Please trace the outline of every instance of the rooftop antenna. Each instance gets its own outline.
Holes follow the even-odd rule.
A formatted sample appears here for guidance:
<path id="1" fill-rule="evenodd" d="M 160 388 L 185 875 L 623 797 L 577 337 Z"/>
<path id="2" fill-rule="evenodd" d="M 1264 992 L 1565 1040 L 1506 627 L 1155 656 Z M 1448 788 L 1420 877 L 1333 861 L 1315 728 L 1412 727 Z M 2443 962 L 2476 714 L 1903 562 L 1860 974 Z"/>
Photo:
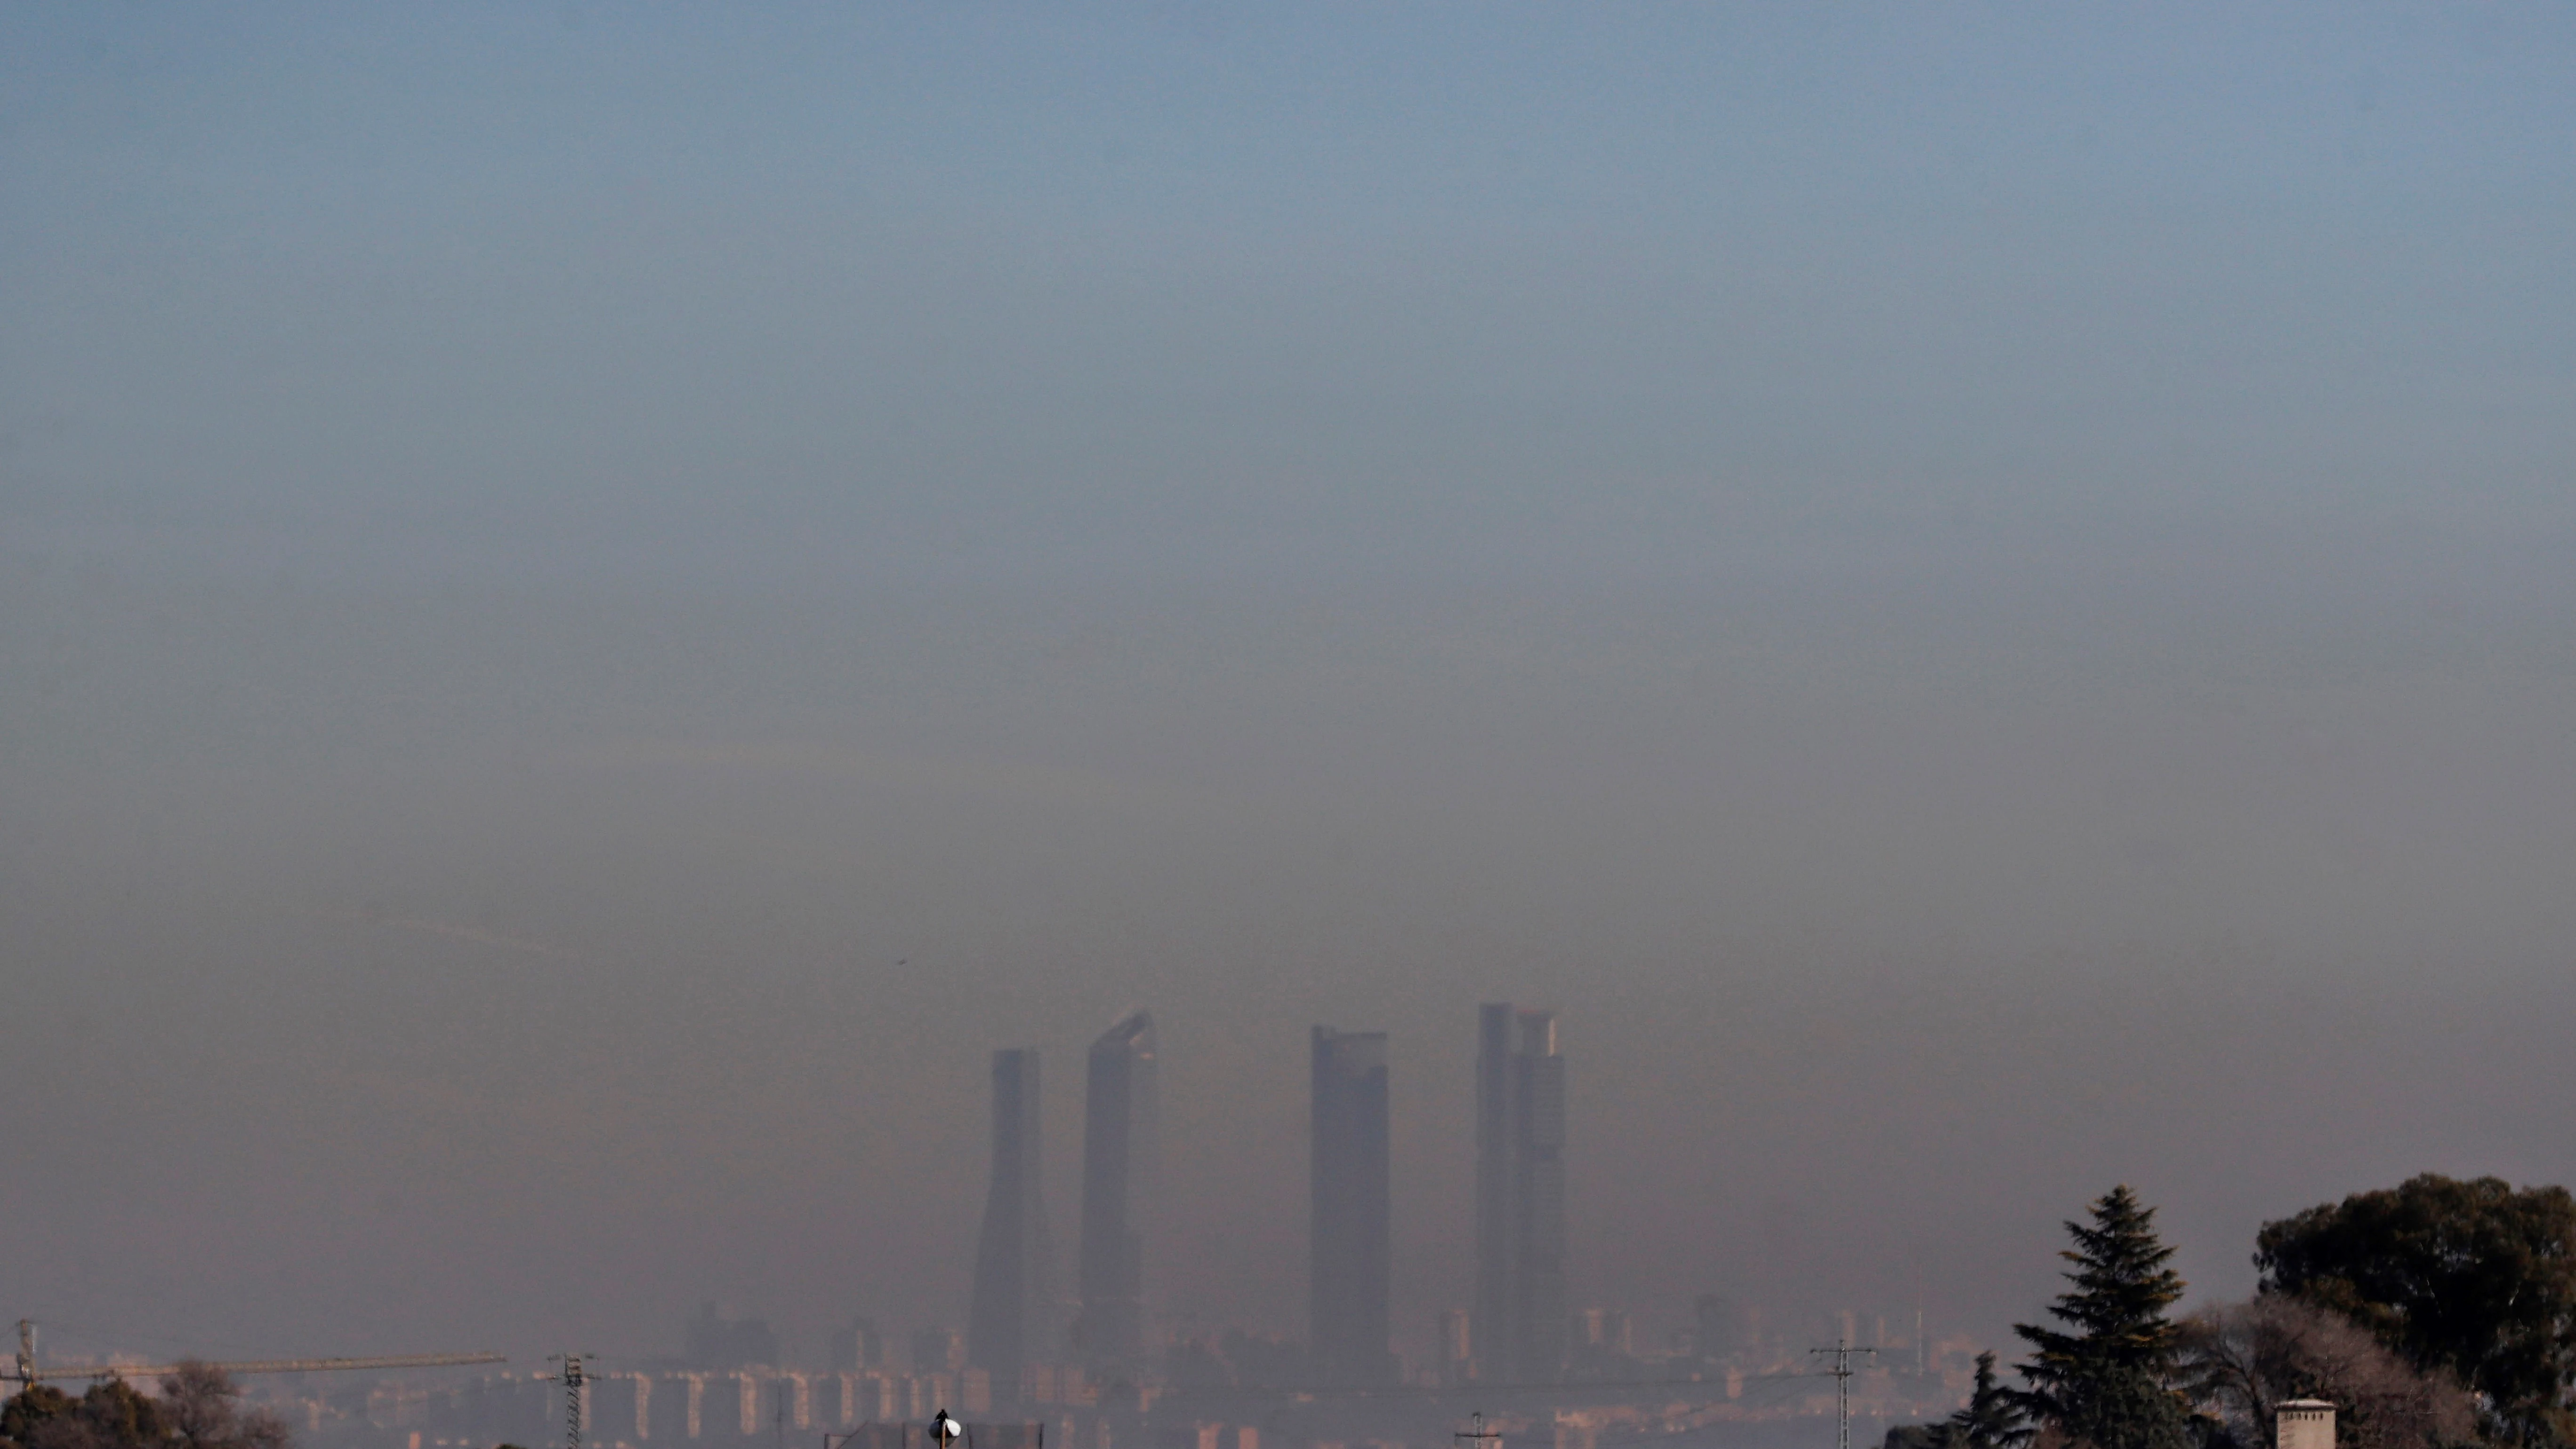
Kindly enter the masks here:
<path id="1" fill-rule="evenodd" d="M 1924 1298 L 1922 1269 L 1919 1259 L 1914 1266 L 1916 1301 L 1914 1343 L 1917 1359 L 1916 1372 L 1918 1377 L 1928 1373 L 1928 1348 L 1924 1334 Z"/>
<path id="2" fill-rule="evenodd" d="M 1836 1380 L 1837 1408 L 1837 1449 L 1850 1449 L 1850 1410 L 1848 1382 L 1856 1371 L 1849 1366 L 1853 1355 L 1868 1355 L 1874 1359 L 1877 1348 L 1852 1346 L 1839 1335 L 1836 1346 L 1812 1348 L 1811 1356 L 1831 1356 L 1832 1367 L 1824 1371 Z"/>
<path id="3" fill-rule="evenodd" d="M 1472 1413 L 1470 1427 L 1452 1432 L 1454 1449 L 1501 1449 L 1502 1434 L 1497 1430 L 1487 1430 L 1482 1412 Z"/>

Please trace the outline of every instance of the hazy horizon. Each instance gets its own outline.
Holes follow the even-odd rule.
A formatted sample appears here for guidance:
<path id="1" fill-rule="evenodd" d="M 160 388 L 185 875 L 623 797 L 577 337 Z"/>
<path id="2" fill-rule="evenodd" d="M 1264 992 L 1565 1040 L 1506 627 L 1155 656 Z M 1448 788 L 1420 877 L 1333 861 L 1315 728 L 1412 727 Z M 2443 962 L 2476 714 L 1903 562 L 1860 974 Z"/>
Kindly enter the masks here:
<path id="1" fill-rule="evenodd" d="M 0 1307 L 66 1345 L 248 1356 L 441 1349 L 669 1354 L 702 1299 L 765 1317 L 809 1356 L 835 1322 L 962 1326 L 984 1173 L 989 1052 L 1042 1050 L 1051 1220 L 1073 1237 L 1083 1047 L 1138 1005 L 1160 1030 L 1169 1229 L 1147 1252 L 1162 1319 L 1303 1333 L 1307 1028 L 1391 1034 L 1399 1350 L 1418 1361 L 1471 1287 L 1474 1008 L 1487 1000 L 1557 1008 L 1569 1067 L 1572 1296 L 1669 1330 L 1713 1289 L 1795 1334 L 1844 1307 L 2000 1344 L 2056 1290 L 2062 1219 L 2124 1180 L 2154 1204 L 2196 1301 L 2245 1295 L 2260 1222 L 2422 1171 L 2565 1182 L 2576 845 L 2576 332 L 2568 17 L 2540 8 L 2013 16 L 2001 12 L 1144 7 L 1087 18 L 914 7 L 693 12 L 575 5 L 354 16 L 281 7 L 14 11 L 0 44 L 0 939 L 15 1167 L 0 1176 Z"/>

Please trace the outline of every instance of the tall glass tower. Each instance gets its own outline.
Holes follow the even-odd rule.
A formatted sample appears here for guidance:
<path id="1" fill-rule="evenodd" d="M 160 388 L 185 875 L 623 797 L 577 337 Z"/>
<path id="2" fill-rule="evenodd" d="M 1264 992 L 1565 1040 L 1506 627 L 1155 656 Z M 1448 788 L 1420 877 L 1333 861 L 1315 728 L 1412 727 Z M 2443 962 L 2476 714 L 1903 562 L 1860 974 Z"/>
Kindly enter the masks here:
<path id="1" fill-rule="evenodd" d="M 1132 1376 L 1145 1368 L 1145 1258 L 1147 1229 L 1152 1219 L 1158 1160 L 1158 1094 L 1155 1028 L 1150 1013 L 1139 1010 L 1117 1023 L 1091 1045 L 1088 1060 L 1079 1272 L 1080 1314 L 1074 1330 L 1074 1348 L 1098 1375 Z"/>
<path id="2" fill-rule="evenodd" d="M 1053 1348 L 1051 1266 L 1042 1194 L 1038 1051 L 1025 1048 L 996 1051 L 992 1061 L 992 1172 L 979 1239 L 968 1329 L 968 1363 L 989 1371 L 996 1399 L 1018 1397 L 1027 1367 L 1048 1361 Z"/>
<path id="3" fill-rule="evenodd" d="M 1555 1013 L 1499 1003 L 1481 1006 L 1477 1070 L 1477 1275 L 1473 1329 L 1479 1377 L 1496 1383 L 1545 1383 L 1560 1378 L 1567 1358 L 1566 1239 L 1563 1154 L 1566 1093 L 1564 1060 L 1557 1050 Z"/>
<path id="4" fill-rule="evenodd" d="M 1342 1386 L 1386 1385 L 1397 1380 L 1397 1363 L 1389 1347 L 1389 1294 L 1391 1243 L 1390 1155 L 1387 1039 L 1384 1033 L 1343 1033 L 1318 1025 L 1312 1032 L 1310 1343 L 1315 1375 L 1324 1384 Z"/>

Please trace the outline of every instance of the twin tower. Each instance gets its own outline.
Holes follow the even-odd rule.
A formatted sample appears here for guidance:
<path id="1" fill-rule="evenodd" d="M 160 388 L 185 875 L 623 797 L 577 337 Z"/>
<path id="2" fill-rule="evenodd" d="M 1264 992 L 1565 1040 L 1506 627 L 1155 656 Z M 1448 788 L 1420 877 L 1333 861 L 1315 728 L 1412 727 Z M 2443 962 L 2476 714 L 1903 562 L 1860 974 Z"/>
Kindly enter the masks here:
<path id="1" fill-rule="evenodd" d="M 1152 1017 L 1139 1010 L 1093 1043 L 1088 1058 L 1077 1304 L 1068 1326 L 1059 1328 L 1040 1188 L 1039 1067 L 1035 1049 L 999 1050 L 993 1058 L 993 1170 L 979 1241 L 969 1327 L 969 1364 L 989 1371 L 996 1399 L 1021 1392 L 1056 1362 L 1078 1365 L 1096 1379 L 1140 1379 L 1149 1373 L 1144 1248 L 1153 1210 L 1157 1139 L 1156 1043 Z M 1477 1065 L 1476 1272 L 1472 1362 L 1448 1366 L 1494 1383 L 1547 1382 L 1559 1376 L 1566 1360 L 1564 1137 L 1566 1090 L 1554 1013 L 1505 1004 L 1480 1008 Z M 1312 1376 L 1322 1386 L 1365 1387 L 1401 1381 L 1389 1334 L 1392 1177 L 1387 1035 L 1317 1027 L 1311 1037 L 1309 1350 Z"/>
<path id="2" fill-rule="evenodd" d="M 993 1054 L 992 1173 L 978 1243 L 968 1329 L 968 1366 L 987 1370 L 996 1400 L 1032 1397 L 1037 1372 L 1069 1361 L 1093 1374 L 1135 1379 L 1144 1371 L 1144 1244 L 1156 1191 L 1158 1108 L 1156 1041 L 1151 1014 L 1139 1010 L 1113 1026 L 1091 1045 L 1088 1066 L 1077 1307 L 1068 1326 L 1058 1311 L 1043 1206 L 1038 1052 L 1032 1048 L 1004 1049 Z"/>

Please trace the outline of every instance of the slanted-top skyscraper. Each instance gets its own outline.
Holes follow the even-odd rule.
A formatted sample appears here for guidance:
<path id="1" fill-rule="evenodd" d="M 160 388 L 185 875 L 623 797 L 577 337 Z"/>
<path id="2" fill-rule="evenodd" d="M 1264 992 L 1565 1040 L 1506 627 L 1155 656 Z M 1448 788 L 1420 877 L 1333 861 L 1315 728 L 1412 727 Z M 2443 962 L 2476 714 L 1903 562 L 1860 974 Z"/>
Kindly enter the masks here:
<path id="1" fill-rule="evenodd" d="M 1050 1289 L 1051 1266 L 1042 1195 L 1038 1051 L 1030 1048 L 995 1051 L 992 1062 L 992 1170 L 979 1239 L 968 1332 L 969 1364 L 989 1371 L 995 1398 L 1017 1398 L 1026 1366 L 1048 1361 L 1053 1347 L 1053 1301 Z"/>
<path id="2" fill-rule="evenodd" d="M 1566 1097 L 1564 1059 L 1558 1054 L 1553 1011 L 1519 1009 L 1502 1002 L 1481 1007 L 1478 1062 L 1477 1265 L 1474 1335 L 1480 1376 L 1502 1384 L 1549 1382 L 1561 1376 L 1566 1360 L 1564 1120 Z"/>
<path id="3" fill-rule="evenodd" d="M 1079 1272 L 1080 1312 L 1074 1346 L 1097 1373 L 1133 1375 L 1144 1367 L 1146 1228 L 1151 1219 L 1158 1159 L 1157 1040 L 1151 1015 L 1141 1009 L 1113 1026 L 1089 1048 Z"/>
<path id="4" fill-rule="evenodd" d="M 1389 1292 L 1391 1251 L 1390 1122 L 1386 1034 L 1343 1033 L 1318 1025 L 1312 1035 L 1310 1346 L 1316 1378 L 1327 1385 L 1375 1385 L 1395 1382 L 1398 1364 L 1389 1348 Z"/>

